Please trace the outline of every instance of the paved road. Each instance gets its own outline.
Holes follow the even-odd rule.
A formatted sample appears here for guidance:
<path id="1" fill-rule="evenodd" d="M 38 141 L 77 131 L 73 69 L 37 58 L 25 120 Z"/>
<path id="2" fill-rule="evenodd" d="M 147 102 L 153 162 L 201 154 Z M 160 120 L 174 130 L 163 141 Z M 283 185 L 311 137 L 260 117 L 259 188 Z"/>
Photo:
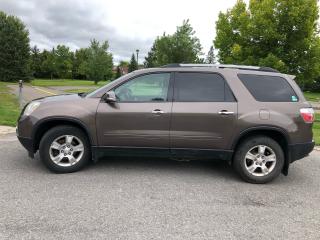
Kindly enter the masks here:
<path id="1" fill-rule="evenodd" d="M 25 85 L 24 85 L 22 93 L 23 104 L 25 104 L 34 99 L 40 98 L 42 97 L 55 95 L 62 94 L 65 93 L 62 91 L 51 89 L 40 87 L 36 87 Z M 14 94 L 18 95 L 19 93 L 19 89 L 18 85 L 8 85 L 8 86 Z"/>
<path id="2" fill-rule="evenodd" d="M 14 136 L 0 139 L 0 239 L 160 239 L 315 239 L 320 239 L 320 155 L 313 154 L 309 157 L 294 164 L 288 177 L 282 176 L 272 183 L 265 185 L 253 185 L 242 182 L 225 162 L 179 162 L 155 159 L 105 159 L 77 173 L 59 175 L 50 173 L 42 165 L 38 158 L 34 160 L 28 159 L 26 151 L 21 147 Z"/>

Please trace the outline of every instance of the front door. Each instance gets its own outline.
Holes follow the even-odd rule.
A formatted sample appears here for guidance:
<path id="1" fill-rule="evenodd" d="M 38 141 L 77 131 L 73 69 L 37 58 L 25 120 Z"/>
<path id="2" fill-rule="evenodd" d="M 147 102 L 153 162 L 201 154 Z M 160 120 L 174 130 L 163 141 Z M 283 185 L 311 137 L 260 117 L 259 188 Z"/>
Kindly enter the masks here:
<path id="1" fill-rule="evenodd" d="M 98 140 L 100 146 L 117 147 L 135 147 L 158 148 L 169 148 L 169 133 L 172 102 L 168 95 L 171 75 L 170 73 L 150 73 L 152 74 L 141 75 L 122 84 L 113 89 L 117 99 L 117 103 L 109 103 L 101 102 L 98 107 L 96 120 Z"/>
<path id="2" fill-rule="evenodd" d="M 230 89 L 222 76 L 215 73 L 180 72 L 175 74 L 174 89 L 174 94 L 172 110 L 172 119 L 170 135 L 171 135 L 171 147 L 173 152 L 186 148 L 198 150 L 198 149 L 209 150 L 225 150 L 229 147 L 232 137 L 237 117 L 237 103 Z"/>

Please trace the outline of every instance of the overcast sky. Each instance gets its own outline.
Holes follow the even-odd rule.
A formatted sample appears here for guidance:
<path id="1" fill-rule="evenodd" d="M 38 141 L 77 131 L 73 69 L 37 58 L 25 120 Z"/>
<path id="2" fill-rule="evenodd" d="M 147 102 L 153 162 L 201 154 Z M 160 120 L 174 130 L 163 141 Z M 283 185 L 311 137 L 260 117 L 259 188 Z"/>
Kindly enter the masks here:
<path id="1" fill-rule="evenodd" d="M 59 44 L 64 44 L 68 46 L 73 50 L 82 47 L 87 47 L 91 39 L 95 38 L 100 41 L 108 40 L 110 45 L 110 49 L 113 53 L 115 62 L 122 60 L 128 60 L 135 49 L 140 49 L 139 63 L 142 63 L 155 38 L 165 32 L 170 34 L 174 32 L 177 25 L 180 25 L 184 19 L 189 19 L 200 40 L 203 47 L 203 52 L 207 53 L 211 45 L 215 35 L 215 23 L 218 17 L 219 11 L 225 11 L 234 5 L 237 0 L 200 0 L 196 1 L 161 0 L 156 1 L 148 0 L 0 0 L 0 10 L 4 11 L 9 14 L 17 16 L 23 20 L 30 32 L 31 45 L 36 45 L 41 49 L 46 48 L 48 49 Z"/>

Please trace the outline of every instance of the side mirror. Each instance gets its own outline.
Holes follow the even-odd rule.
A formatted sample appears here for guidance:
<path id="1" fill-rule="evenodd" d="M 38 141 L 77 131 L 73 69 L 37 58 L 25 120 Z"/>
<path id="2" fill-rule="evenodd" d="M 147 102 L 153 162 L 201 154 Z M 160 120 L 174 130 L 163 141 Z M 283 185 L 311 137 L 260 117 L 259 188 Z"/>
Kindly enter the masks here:
<path id="1" fill-rule="evenodd" d="M 110 103 L 114 103 L 118 100 L 116 100 L 116 96 L 114 91 L 109 91 L 109 93 L 108 91 L 104 97 L 105 102 Z"/>

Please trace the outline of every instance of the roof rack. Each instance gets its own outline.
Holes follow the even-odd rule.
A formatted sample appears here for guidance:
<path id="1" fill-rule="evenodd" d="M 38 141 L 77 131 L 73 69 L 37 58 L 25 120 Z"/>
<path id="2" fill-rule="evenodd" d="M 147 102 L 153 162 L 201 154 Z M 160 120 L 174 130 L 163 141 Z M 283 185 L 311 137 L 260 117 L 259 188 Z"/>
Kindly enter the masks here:
<path id="1" fill-rule="evenodd" d="M 170 68 L 189 67 L 196 67 L 194 68 L 201 67 L 208 67 L 223 68 L 227 68 L 245 70 L 261 71 L 268 72 L 275 72 L 279 73 L 279 71 L 275 69 L 268 67 L 262 67 L 252 66 L 240 65 L 222 64 L 179 64 L 173 63 L 175 64 L 170 64 L 162 66 L 162 68 Z"/>

